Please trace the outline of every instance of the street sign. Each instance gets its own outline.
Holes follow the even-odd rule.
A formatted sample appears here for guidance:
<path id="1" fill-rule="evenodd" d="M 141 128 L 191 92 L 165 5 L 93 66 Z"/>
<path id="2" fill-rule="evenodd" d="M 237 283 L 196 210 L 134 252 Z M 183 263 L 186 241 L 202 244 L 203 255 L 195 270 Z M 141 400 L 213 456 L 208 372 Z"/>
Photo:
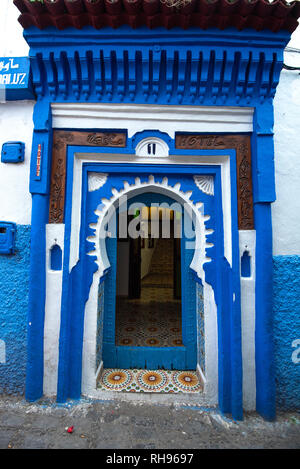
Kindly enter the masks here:
<path id="1" fill-rule="evenodd" d="M 28 57 L 0 57 L 0 101 L 10 100 L 16 100 L 35 99 L 32 87 L 30 68 L 30 61 Z"/>

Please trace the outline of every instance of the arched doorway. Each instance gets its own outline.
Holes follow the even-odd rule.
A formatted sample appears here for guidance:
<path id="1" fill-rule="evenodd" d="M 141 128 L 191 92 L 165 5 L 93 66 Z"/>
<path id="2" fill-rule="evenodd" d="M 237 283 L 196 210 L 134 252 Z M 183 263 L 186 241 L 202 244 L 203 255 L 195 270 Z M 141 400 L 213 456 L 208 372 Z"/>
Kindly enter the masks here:
<path id="1" fill-rule="evenodd" d="M 181 204 L 168 196 L 148 191 L 130 199 L 128 206 L 128 218 L 125 210 L 120 215 L 127 218 L 127 233 L 121 233 L 117 228 L 118 236 L 106 238 L 106 248 L 109 261 L 111 266 L 104 284 L 103 351 L 102 358 L 104 368 L 126 368 L 195 370 L 197 365 L 197 324 L 196 301 L 196 283 L 190 267 L 194 255 L 195 233 L 192 218 Z M 96 334 L 102 337 L 101 324 Z M 185 220 L 190 217 L 190 224 Z"/>
<path id="2" fill-rule="evenodd" d="M 196 317 L 196 336 L 193 341 L 194 350 L 191 357 L 196 357 L 197 370 L 204 380 L 206 395 L 210 396 L 211 402 L 215 402 L 218 388 L 218 345 L 217 310 L 214 286 L 216 262 L 215 253 L 216 239 L 221 250 L 223 245 L 222 230 L 223 221 L 220 201 L 219 174 L 214 168 L 200 169 L 204 181 L 206 177 L 210 183 L 216 173 L 216 191 L 205 191 L 199 184 L 195 174 L 199 174 L 197 167 L 190 167 L 185 175 L 178 174 L 178 169 L 168 172 L 168 167 L 132 165 L 130 174 L 125 176 L 119 171 L 119 165 L 110 166 L 110 172 L 103 168 L 95 190 L 92 184 L 86 203 L 88 217 L 86 219 L 86 233 L 88 243 L 84 244 L 87 256 L 85 258 L 88 263 L 88 272 L 93 273 L 92 282 L 89 287 L 89 296 L 85 307 L 83 345 L 82 387 L 84 394 L 94 395 L 97 388 L 97 380 L 103 369 L 104 336 L 109 338 L 111 344 L 115 345 L 115 321 L 104 321 L 104 309 L 109 305 L 111 318 L 115 313 L 115 305 L 116 295 L 111 293 L 114 286 L 112 270 L 117 260 L 117 249 L 110 250 L 109 244 L 116 242 L 110 235 L 106 237 L 100 236 L 111 209 L 120 205 L 120 200 L 125 196 L 131 199 L 138 196 L 144 198 L 146 194 L 158 195 L 187 208 L 188 213 L 196 223 L 196 235 L 193 245 L 193 249 L 189 249 L 190 257 L 186 264 L 190 282 L 184 274 L 186 296 L 194 301 L 188 302 L 187 314 Z M 91 175 L 93 182 L 95 175 L 95 166 Z M 187 334 L 192 333 L 192 328 L 187 328 Z M 145 368 L 145 362 L 139 366 Z M 142 171 L 148 174 L 143 177 Z M 148 177 L 149 171 L 153 174 Z"/>

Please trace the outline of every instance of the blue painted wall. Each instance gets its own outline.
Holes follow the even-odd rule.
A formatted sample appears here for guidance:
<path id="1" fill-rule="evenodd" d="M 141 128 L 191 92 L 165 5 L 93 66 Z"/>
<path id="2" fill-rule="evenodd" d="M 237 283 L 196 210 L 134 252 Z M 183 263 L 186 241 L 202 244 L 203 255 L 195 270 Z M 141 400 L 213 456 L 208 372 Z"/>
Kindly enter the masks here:
<path id="1" fill-rule="evenodd" d="M 274 317 L 274 335 L 275 357 L 276 395 L 276 399 L 277 407 L 283 409 L 300 409 L 300 256 L 277 256 L 273 258 L 274 274 L 274 301 L 273 305 Z M 298 344 L 296 347 L 291 344 L 298 339 Z"/>
<path id="2" fill-rule="evenodd" d="M 24 225 L 18 225 L 16 236 L 16 251 L 14 255 L 0 255 L 0 340 L 5 341 L 6 355 L 6 363 L 0 363 L 0 393 L 13 394 L 23 394 L 25 387 L 26 363 L 26 346 L 27 344 L 26 329 L 28 306 L 29 274 L 30 240 L 30 226 Z"/>

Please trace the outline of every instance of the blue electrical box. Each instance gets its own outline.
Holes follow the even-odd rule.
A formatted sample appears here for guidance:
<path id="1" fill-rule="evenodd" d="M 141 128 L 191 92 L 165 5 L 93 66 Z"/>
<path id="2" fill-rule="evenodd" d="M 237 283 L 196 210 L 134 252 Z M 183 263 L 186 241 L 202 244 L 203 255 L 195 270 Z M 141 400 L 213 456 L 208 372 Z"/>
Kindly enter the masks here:
<path id="1" fill-rule="evenodd" d="M 0 254 L 14 254 L 15 250 L 15 242 L 16 228 L 16 224 L 11 222 L 0 221 Z"/>
<path id="2" fill-rule="evenodd" d="M 22 142 L 5 142 L 2 147 L 1 158 L 1 162 L 4 163 L 19 163 L 24 161 L 25 148 L 25 144 Z"/>

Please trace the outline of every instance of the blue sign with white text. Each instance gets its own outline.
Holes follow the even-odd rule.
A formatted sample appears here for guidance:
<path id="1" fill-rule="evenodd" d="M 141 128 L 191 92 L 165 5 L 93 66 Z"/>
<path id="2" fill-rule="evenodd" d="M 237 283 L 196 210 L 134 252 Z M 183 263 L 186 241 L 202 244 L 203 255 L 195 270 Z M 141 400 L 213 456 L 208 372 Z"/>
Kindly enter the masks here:
<path id="1" fill-rule="evenodd" d="M 15 100 L 34 99 L 34 95 L 32 87 L 30 67 L 30 61 L 28 57 L 0 58 L 0 101 L 11 100 Z"/>

